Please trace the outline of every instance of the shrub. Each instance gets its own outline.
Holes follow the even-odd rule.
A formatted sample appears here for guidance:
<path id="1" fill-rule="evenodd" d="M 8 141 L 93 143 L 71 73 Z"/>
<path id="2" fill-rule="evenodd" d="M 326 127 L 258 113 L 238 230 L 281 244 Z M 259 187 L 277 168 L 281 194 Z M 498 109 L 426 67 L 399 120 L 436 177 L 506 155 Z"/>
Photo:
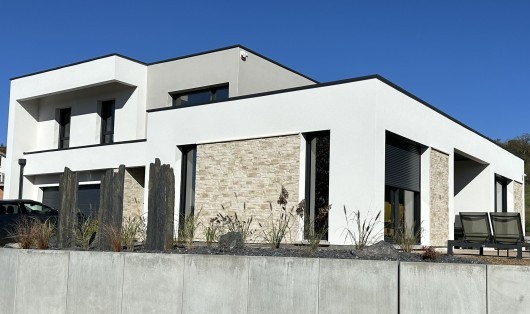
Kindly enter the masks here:
<path id="1" fill-rule="evenodd" d="M 241 233 L 244 244 L 250 236 L 254 233 L 254 229 L 250 228 L 253 221 L 253 217 L 245 218 L 240 219 L 236 212 L 232 216 L 228 214 L 224 215 L 222 213 L 218 213 L 216 218 L 218 219 L 224 231 Z M 246 205 L 247 204 L 243 203 L 243 216 L 245 216 L 246 209 Z M 221 205 L 222 209 L 226 211 L 225 206 Z"/>
<path id="2" fill-rule="evenodd" d="M 33 244 L 35 237 L 34 238 L 33 218 L 25 217 L 18 220 L 13 226 L 10 232 L 10 236 L 18 243 L 22 249 L 29 249 Z"/>
<path id="3" fill-rule="evenodd" d="M 427 260 L 426 259 L 435 261 L 438 258 L 439 254 L 435 249 L 434 247 L 430 246 L 423 246 L 422 248 L 423 252 L 421 256 L 423 260 Z"/>
<path id="4" fill-rule="evenodd" d="M 420 242 L 421 230 L 422 230 L 421 226 L 417 231 L 413 222 L 411 226 L 407 226 L 401 225 L 398 229 L 396 235 L 396 242 L 401 250 L 404 252 L 411 252 L 414 246 Z"/>
<path id="5" fill-rule="evenodd" d="M 32 226 L 32 234 L 34 238 L 35 244 L 38 249 L 48 249 L 50 240 L 55 233 L 55 225 L 48 219 L 44 221 L 37 219 L 33 219 Z"/>
<path id="6" fill-rule="evenodd" d="M 80 246 L 84 249 L 89 249 L 91 242 L 92 242 L 97 231 L 99 222 L 98 222 L 97 218 L 89 217 L 79 222 L 78 226 L 75 230 L 74 234 L 77 241 Z"/>
<path id="7" fill-rule="evenodd" d="M 328 229 L 327 227 L 320 229 L 322 230 L 316 230 L 319 228 L 315 228 L 313 223 L 311 224 L 306 233 L 306 239 L 308 242 L 308 246 L 311 251 L 316 251 L 320 244 L 320 242 L 325 234 L 326 234 Z"/>
<path id="8" fill-rule="evenodd" d="M 198 213 L 191 214 L 184 218 L 184 222 L 181 230 L 179 230 L 178 238 L 178 242 L 185 244 L 188 249 L 190 249 L 193 247 L 193 243 L 195 236 L 197 230 L 200 225 L 200 211 L 196 212 Z"/>
<path id="9" fill-rule="evenodd" d="M 135 240 L 139 239 L 143 239 L 145 237 L 146 227 L 145 220 L 142 216 L 138 215 L 133 216 L 129 217 L 124 221 L 121 232 L 122 242 L 128 251 L 132 252 L 134 249 L 134 244 Z"/>
<path id="10" fill-rule="evenodd" d="M 216 241 L 218 241 L 220 234 L 222 230 L 220 222 L 217 218 L 214 218 L 210 219 L 210 224 L 204 228 L 204 232 L 207 246 L 211 247 L 212 243 Z"/>
<path id="11" fill-rule="evenodd" d="M 349 237 L 353 242 L 356 249 L 362 249 L 375 243 L 375 241 L 380 237 L 381 231 L 376 229 L 381 212 L 380 210 L 375 216 L 370 217 L 369 213 L 367 217 L 361 218 L 361 214 L 359 210 L 355 211 L 348 217 L 347 211 L 344 205 L 344 213 L 346 222 L 345 233 L 345 242 Z"/>
<path id="12" fill-rule="evenodd" d="M 110 242 L 111 250 L 114 252 L 119 252 L 123 249 L 122 242 L 122 235 L 119 227 L 115 225 L 111 224 L 110 224 L 103 226 L 103 231 L 108 237 Z"/>
<path id="13" fill-rule="evenodd" d="M 282 241 L 291 227 L 291 220 L 294 216 L 293 213 L 294 207 L 289 211 L 287 209 L 288 197 L 289 195 L 286 189 L 282 186 L 281 192 L 279 198 L 277 202 L 281 207 L 279 215 L 275 218 L 273 208 L 270 202 L 270 217 L 268 226 L 264 227 L 261 223 L 258 223 L 262 231 L 263 235 L 263 239 L 273 248 L 279 248 Z"/>

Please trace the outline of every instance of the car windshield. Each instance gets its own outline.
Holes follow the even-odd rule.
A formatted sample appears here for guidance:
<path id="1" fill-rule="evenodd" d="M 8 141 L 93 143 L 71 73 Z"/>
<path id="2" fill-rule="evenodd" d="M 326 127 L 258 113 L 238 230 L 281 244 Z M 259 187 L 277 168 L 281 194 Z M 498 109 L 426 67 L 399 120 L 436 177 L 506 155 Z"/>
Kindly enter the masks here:
<path id="1" fill-rule="evenodd" d="M 41 204 L 25 203 L 23 204 L 29 214 L 48 214 L 52 213 L 53 209 L 47 206 Z"/>

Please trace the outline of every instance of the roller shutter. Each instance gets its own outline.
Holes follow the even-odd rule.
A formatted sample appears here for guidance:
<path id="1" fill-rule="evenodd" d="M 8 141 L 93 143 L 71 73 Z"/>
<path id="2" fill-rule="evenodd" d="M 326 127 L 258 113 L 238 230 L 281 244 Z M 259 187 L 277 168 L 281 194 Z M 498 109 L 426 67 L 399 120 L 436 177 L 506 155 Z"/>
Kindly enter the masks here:
<path id="1" fill-rule="evenodd" d="M 420 192 L 420 155 L 421 157 L 420 147 L 400 140 L 393 137 L 387 136 L 385 156 L 385 185 L 412 191 Z"/>

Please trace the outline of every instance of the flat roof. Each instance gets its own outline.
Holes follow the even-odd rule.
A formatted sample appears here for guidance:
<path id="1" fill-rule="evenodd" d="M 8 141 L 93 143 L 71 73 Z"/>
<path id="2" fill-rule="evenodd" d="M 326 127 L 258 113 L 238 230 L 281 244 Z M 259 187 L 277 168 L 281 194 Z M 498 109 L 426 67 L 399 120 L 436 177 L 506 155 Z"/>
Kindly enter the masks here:
<path id="1" fill-rule="evenodd" d="M 164 63 L 193 57 L 217 52 L 237 48 L 243 49 L 253 54 L 259 56 L 259 57 L 285 69 L 289 71 L 305 78 L 315 83 L 319 83 L 318 81 L 303 74 L 273 60 L 246 47 L 237 43 L 236 45 L 229 46 L 212 50 L 181 56 L 148 63 L 131 58 L 118 53 L 113 53 L 93 58 L 72 63 L 48 69 L 27 74 L 11 78 L 10 80 L 14 80 L 35 75 L 52 71 L 68 67 L 101 59 L 113 56 L 116 56 L 134 62 L 147 66 L 149 66 Z"/>

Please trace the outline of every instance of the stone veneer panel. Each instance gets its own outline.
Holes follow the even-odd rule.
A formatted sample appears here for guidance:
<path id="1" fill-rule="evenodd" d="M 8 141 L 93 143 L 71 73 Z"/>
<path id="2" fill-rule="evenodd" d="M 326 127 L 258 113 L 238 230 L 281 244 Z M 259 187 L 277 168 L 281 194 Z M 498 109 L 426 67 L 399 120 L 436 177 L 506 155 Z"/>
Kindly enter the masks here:
<path id="1" fill-rule="evenodd" d="M 200 210 L 200 219 L 205 226 L 209 225 L 210 219 L 216 217 L 217 213 L 232 214 L 236 211 L 241 220 L 253 216 L 252 228 L 256 231 L 246 242 L 263 242 L 261 229 L 258 224 L 268 225 L 271 219 L 270 203 L 272 203 L 273 213 L 276 218 L 280 208 L 277 203 L 282 184 L 289 193 L 288 209 L 298 204 L 300 144 L 300 135 L 295 135 L 197 145 L 195 205 L 196 212 Z M 199 230 L 197 240 L 204 240 L 203 230 Z M 296 238 L 294 232 L 297 228 L 293 227 L 292 241 Z M 242 211 L 245 204 L 246 210 Z M 292 221 L 297 221 L 294 216 Z M 286 242 L 292 238 L 288 237 Z"/>
<path id="2" fill-rule="evenodd" d="M 127 219 L 128 217 L 132 217 L 137 215 L 141 215 L 143 207 L 144 201 L 144 188 L 145 172 L 145 168 L 141 167 L 142 168 L 126 168 L 124 181 L 123 220 Z"/>
<path id="3" fill-rule="evenodd" d="M 514 195 L 514 211 L 520 213 L 524 226 L 525 218 L 525 211 L 523 205 L 523 187 L 522 183 L 516 182 L 514 181 L 513 185 Z"/>
<path id="4" fill-rule="evenodd" d="M 449 156 L 446 154 L 431 148 L 430 159 L 430 243 L 434 246 L 445 246 L 449 237 L 448 231 L 449 223 Z"/>

